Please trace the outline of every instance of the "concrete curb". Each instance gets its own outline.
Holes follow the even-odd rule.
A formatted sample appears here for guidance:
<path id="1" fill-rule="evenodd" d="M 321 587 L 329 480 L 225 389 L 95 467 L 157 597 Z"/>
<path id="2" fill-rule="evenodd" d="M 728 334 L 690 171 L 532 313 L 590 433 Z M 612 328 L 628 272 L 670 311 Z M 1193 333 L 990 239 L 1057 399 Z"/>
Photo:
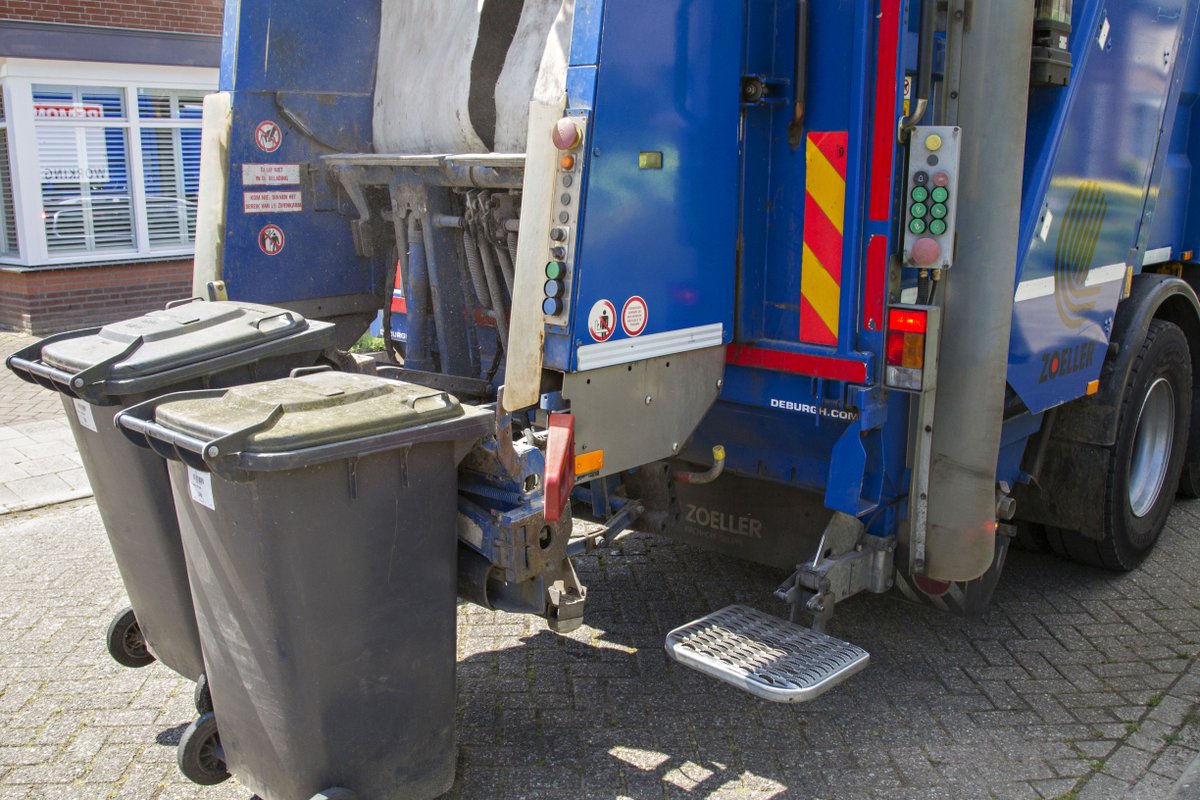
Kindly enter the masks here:
<path id="1" fill-rule="evenodd" d="M 1165 800 L 1200 800 L 1200 754 L 1190 764 L 1180 778 L 1175 784 Z"/>
<path id="2" fill-rule="evenodd" d="M 77 500 L 90 498 L 94 495 L 90 488 L 81 488 L 62 495 L 14 505 L 0 505 L 0 517 L 11 514 L 28 512 Z"/>

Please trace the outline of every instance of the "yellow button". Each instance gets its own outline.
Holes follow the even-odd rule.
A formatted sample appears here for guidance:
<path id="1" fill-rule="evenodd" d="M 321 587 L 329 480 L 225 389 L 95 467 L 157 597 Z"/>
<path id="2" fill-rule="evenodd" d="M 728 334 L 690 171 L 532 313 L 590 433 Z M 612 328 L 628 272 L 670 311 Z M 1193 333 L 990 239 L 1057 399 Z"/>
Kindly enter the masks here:
<path id="1" fill-rule="evenodd" d="M 942 138 L 936 134 L 930 134 L 925 141 L 926 148 L 931 152 L 936 152 L 940 150 L 942 145 Z"/>

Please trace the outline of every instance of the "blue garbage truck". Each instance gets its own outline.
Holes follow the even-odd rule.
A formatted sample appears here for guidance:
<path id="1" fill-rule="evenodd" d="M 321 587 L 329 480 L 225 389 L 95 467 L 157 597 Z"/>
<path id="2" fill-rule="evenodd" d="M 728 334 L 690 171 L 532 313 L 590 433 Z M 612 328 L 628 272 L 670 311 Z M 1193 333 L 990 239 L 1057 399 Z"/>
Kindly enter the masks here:
<path id="1" fill-rule="evenodd" d="M 1176 495 L 1200 496 L 1199 182 L 1193 174 L 1200 54 L 1194 47 L 1200 4 L 1186 0 L 415 0 L 228 0 L 219 92 L 206 99 L 194 293 L 276 306 L 335 324 L 346 348 L 382 313 L 388 376 L 450 395 L 492 420 L 456 468 L 457 526 L 437 533 L 458 542 L 458 597 L 489 608 L 544 617 L 553 631 L 581 625 L 589 589 L 579 582 L 571 559 L 638 529 L 780 568 L 781 584 L 764 587 L 764 609 L 736 605 L 679 625 L 664 642 L 668 657 L 772 702 L 813 699 L 867 666 L 870 654 L 828 631 L 836 606 L 862 592 L 890 592 L 964 616 L 984 610 L 1014 544 L 1109 570 L 1135 569 L 1158 540 Z M 450 787 L 442 764 L 436 782 L 396 783 L 393 797 L 431 796 Z M 223 768 L 213 725 L 185 763 L 206 778 L 197 747 Z M 354 797 L 353 774 L 336 789 L 313 783 L 312 797 Z"/>

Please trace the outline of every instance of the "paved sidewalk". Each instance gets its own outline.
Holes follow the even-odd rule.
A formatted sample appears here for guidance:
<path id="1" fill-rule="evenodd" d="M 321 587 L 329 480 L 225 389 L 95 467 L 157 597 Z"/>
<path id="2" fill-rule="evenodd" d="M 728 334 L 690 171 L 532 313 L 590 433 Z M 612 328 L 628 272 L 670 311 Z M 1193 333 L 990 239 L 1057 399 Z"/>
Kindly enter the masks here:
<path id="1" fill-rule="evenodd" d="M 60 395 L 20 379 L 8 369 L 0 367 L 0 514 L 31 509 L 90 496 L 91 491 L 66 418 Z M 6 358 L 11 353 L 36 341 L 36 337 L 0 331 L 0 357 Z"/>
<path id="2" fill-rule="evenodd" d="M 794 708 L 766 704 L 671 663 L 662 653 L 663 634 L 676 625 L 734 601 L 779 611 L 769 595 L 780 574 L 637 534 L 620 548 L 579 559 L 580 577 L 590 586 L 588 624 L 567 638 L 549 634 L 539 620 L 464 607 L 459 614 L 459 777 L 451 800 L 506 798 L 726 798 L 730 800 L 996 798 L 1200 800 L 1200 501 L 1179 502 L 1161 543 L 1141 569 L 1119 576 L 1028 553 L 1013 553 L 992 609 L 980 622 L 967 622 L 884 597 L 859 597 L 839 608 L 834 632 L 872 652 L 871 669 L 820 700 Z M 174 744 L 193 715 L 190 685 L 159 665 L 134 671 L 120 669 L 103 652 L 103 628 L 126 601 L 93 503 L 60 503 L 90 494 L 59 397 L 0 370 L 0 638 L 0 800 L 123 798 L 134 800 L 245 800 L 250 794 L 233 782 L 205 790 L 187 783 L 174 766 Z M 0 356 L 34 339 L 0 332 Z"/>

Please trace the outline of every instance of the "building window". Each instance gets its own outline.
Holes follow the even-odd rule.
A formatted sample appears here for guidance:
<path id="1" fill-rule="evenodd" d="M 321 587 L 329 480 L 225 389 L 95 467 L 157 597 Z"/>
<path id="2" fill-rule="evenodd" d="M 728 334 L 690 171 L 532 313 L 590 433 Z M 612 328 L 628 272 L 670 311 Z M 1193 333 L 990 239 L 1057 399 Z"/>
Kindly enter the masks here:
<path id="1" fill-rule="evenodd" d="M 7 122 L 0 112 L 0 181 L 0 261 L 32 267 L 189 256 L 193 252 L 199 184 L 202 105 L 207 89 L 175 87 L 128 81 L 129 75 L 114 75 L 125 80 L 96 79 L 95 85 L 78 85 L 71 81 L 7 78 L 2 82 L 10 113 Z"/>
<path id="2" fill-rule="evenodd" d="M 19 249 L 12 186 L 9 153 L 7 118 L 5 112 L 3 92 L 0 92 L 0 256 L 18 255 Z"/>
<path id="3" fill-rule="evenodd" d="M 130 180 L 128 129 L 122 90 L 118 88 L 80 88 L 34 85 L 33 96 L 44 225 L 47 249 L 51 255 L 129 251 L 136 248 L 132 189 Z"/>

